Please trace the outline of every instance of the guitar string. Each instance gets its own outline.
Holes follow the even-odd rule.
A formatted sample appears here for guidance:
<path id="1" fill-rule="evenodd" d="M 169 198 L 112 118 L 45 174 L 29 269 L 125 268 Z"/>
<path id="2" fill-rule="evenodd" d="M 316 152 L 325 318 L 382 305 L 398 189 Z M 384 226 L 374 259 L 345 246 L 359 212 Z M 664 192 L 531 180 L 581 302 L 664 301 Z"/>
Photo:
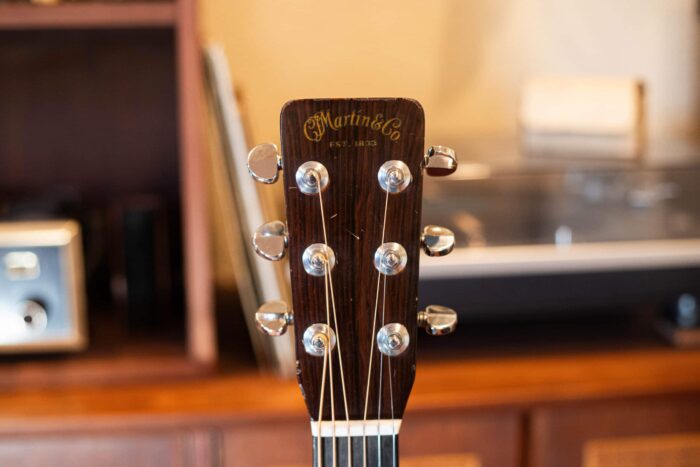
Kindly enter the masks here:
<path id="1" fill-rule="evenodd" d="M 390 405 L 390 411 L 392 422 L 392 458 L 393 460 L 392 467 L 397 467 L 397 450 L 396 441 L 397 435 L 395 431 L 395 426 L 393 422 L 395 418 L 394 411 L 394 407 L 393 390 L 392 379 L 391 358 L 388 358 L 387 361 L 388 365 L 389 381 Z"/>
<path id="2" fill-rule="evenodd" d="M 377 425 L 377 443 L 378 447 L 377 451 L 378 463 L 378 467 L 381 467 L 382 463 L 381 448 L 381 438 L 380 434 L 381 418 L 381 406 L 383 391 L 383 367 L 384 355 L 380 353 L 379 356 L 380 360 L 379 379 L 378 404 Z M 386 294 L 386 286 L 387 278 L 385 274 L 383 277 L 382 308 L 382 326 L 385 326 L 385 316 Z M 393 425 L 393 415 L 392 417 L 392 427 Z M 389 379 L 392 377 L 389 374 Z M 391 360 L 388 356 L 387 359 Z"/>
<path id="3" fill-rule="evenodd" d="M 329 380 L 330 388 L 330 403 L 332 427 L 332 456 L 333 466 L 337 467 L 336 452 L 336 431 L 335 418 L 334 395 L 333 372 L 332 353 L 328 351 Z M 324 260 L 324 270 L 325 272 L 324 276 L 326 311 L 326 315 L 327 325 L 331 328 L 330 313 L 328 278 L 328 262 Z M 329 335 L 329 346 L 332 346 L 332 340 Z"/>
<path id="4" fill-rule="evenodd" d="M 326 380 L 328 349 L 330 343 L 327 338 L 324 347 L 323 370 L 322 368 L 321 387 L 320 398 L 318 416 L 319 424 L 320 429 L 323 414 L 324 399 L 325 389 L 325 380 Z M 317 467 L 323 467 L 322 458 L 322 441 L 321 430 L 319 429 L 318 433 L 317 444 Z"/>
<path id="5" fill-rule="evenodd" d="M 348 466 L 352 467 L 352 451 L 350 427 L 350 418 L 346 394 L 342 358 L 342 354 L 340 344 L 339 332 L 336 329 L 336 343 L 338 347 L 338 351 L 339 367 L 341 379 L 341 385 L 343 394 L 344 410 L 345 408 L 347 431 L 347 450 Z M 332 270 L 328 269 L 330 292 L 331 304 L 333 312 L 333 317 L 334 323 L 337 327 L 337 318 L 332 277 Z"/>
<path id="6" fill-rule="evenodd" d="M 350 428 L 350 422 L 344 374 L 341 345 L 340 333 L 340 329 L 335 329 L 336 335 L 336 344 L 338 348 L 338 355 L 342 394 L 346 418 L 347 430 L 347 447 L 348 465 L 352 466 L 352 454 Z M 319 188 L 319 202 L 322 224 L 322 228 L 324 240 L 324 244 L 328 246 L 327 232 L 324 209 L 322 191 L 320 188 L 320 175 L 314 170 L 313 175 Z M 337 327 L 338 322 L 337 317 L 332 277 L 332 269 L 327 267 L 325 269 L 330 290 L 330 296 L 333 313 L 333 324 Z M 335 450 L 335 420 L 333 424 L 334 446 Z M 328 297 L 328 293 L 326 290 L 326 300 Z M 328 326 L 332 325 L 329 320 Z"/>
<path id="7" fill-rule="evenodd" d="M 364 405 L 363 422 L 363 467 L 367 467 L 367 439 L 365 430 L 367 419 L 368 409 L 369 393 L 371 380 L 373 357 L 376 328 L 378 305 L 379 302 L 380 282 L 382 274 L 379 270 L 377 280 L 375 301 L 373 322 L 371 335 L 371 345 L 369 359 L 368 371 Z M 389 195 L 388 190 L 386 193 L 383 217 L 382 226 L 381 244 L 384 243 L 386 227 L 386 223 Z"/>

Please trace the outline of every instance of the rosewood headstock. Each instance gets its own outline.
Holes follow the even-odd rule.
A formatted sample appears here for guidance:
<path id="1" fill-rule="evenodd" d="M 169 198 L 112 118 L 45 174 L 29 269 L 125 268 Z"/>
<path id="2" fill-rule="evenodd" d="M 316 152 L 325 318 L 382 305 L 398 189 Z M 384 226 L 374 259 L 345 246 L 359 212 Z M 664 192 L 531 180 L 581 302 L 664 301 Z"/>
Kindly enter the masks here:
<path id="1" fill-rule="evenodd" d="M 286 204 L 287 224 L 276 221 L 260 227 L 253 238 L 256 251 L 267 259 L 277 260 L 286 254 L 289 258 L 294 314 L 281 302 L 263 304 L 256 317 L 260 329 L 271 335 L 280 335 L 293 322 L 296 338 L 297 374 L 312 421 L 336 421 L 335 429 L 365 433 L 368 421 L 387 420 L 396 433 L 414 380 L 417 327 L 422 326 L 432 335 L 451 333 L 456 324 L 456 312 L 436 305 L 417 313 L 417 292 L 420 249 L 433 257 L 450 253 L 455 242 L 451 231 L 435 225 L 420 229 L 422 181 L 424 171 L 431 175 L 446 175 L 457 170 L 456 157 L 451 149 L 437 146 L 424 151 L 424 113 L 415 100 L 398 99 L 307 99 L 288 102 L 281 111 L 281 137 L 283 160 L 272 143 L 255 147 L 248 156 L 250 175 L 264 183 L 274 183 L 282 166 Z M 315 425 L 314 435 L 323 434 L 324 423 Z"/>

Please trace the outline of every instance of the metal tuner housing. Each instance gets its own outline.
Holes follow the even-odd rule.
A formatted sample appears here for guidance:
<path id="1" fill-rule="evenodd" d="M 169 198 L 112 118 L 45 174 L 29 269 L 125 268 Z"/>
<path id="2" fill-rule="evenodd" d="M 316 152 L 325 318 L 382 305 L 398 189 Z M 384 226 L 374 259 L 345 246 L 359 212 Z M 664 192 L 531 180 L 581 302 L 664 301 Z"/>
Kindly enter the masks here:
<path id="1" fill-rule="evenodd" d="M 271 301 L 265 303 L 259 307 L 255 315 L 255 320 L 257 328 L 263 333 L 269 336 L 279 336 L 285 334 L 289 325 L 292 325 L 294 321 L 293 314 L 285 302 L 281 301 Z"/>
<path id="2" fill-rule="evenodd" d="M 285 256 L 288 244 L 288 237 L 286 225 L 283 221 L 271 221 L 260 226 L 253 235 L 252 242 L 255 252 L 260 256 L 271 261 L 276 261 L 280 260 Z"/>
<path id="3" fill-rule="evenodd" d="M 445 146 L 431 146 L 425 154 L 424 166 L 426 174 L 430 176 L 446 176 L 455 172 L 458 167 L 458 162 L 456 154 L 454 150 Z"/>
<path id="4" fill-rule="evenodd" d="M 265 143 L 256 146 L 249 152 L 247 160 L 247 167 L 250 174 L 256 181 L 266 184 L 274 184 L 278 179 L 280 170 L 282 169 L 282 159 L 280 154 L 276 145 L 272 143 Z"/>
<path id="5" fill-rule="evenodd" d="M 452 309 L 447 307 L 436 305 L 428 305 L 426 309 L 418 313 L 418 325 L 424 328 L 427 334 L 435 336 L 450 334 L 455 330 L 458 322 L 457 313 Z"/>
<path id="6" fill-rule="evenodd" d="M 445 256 L 453 250 L 455 243 L 454 233 L 450 230 L 444 227 L 433 225 L 429 225 L 424 227 L 421 237 L 421 246 L 423 250 L 428 256 L 435 257 Z"/>

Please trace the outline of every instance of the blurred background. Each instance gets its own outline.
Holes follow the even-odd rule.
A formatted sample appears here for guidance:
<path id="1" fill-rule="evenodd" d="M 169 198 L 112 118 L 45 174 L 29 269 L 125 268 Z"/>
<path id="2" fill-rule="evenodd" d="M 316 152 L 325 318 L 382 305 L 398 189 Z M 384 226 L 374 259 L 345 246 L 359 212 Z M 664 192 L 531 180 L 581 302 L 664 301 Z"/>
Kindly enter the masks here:
<path id="1" fill-rule="evenodd" d="M 294 333 L 272 339 L 257 332 L 254 313 L 265 300 L 290 299 L 287 264 L 256 257 L 249 240 L 261 223 L 284 217 L 283 184 L 256 185 L 245 168 L 248 151 L 260 142 L 280 143 L 280 108 L 292 98 L 407 97 L 419 100 L 426 114 L 426 146 L 443 145 L 455 149 L 460 167 L 449 178 L 425 178 L 422 223 L 442 225 L 454 232 L 455 248 L 446 258 L 420 258 L 419 309 L 435 303 L 453 308 L 460 320 L 456 332 L 442 339 L 420 333 L 417 376 L 401 435 L 402 462 L 410 466 L 700 466 L 700 4 L 695 0 L 474 0 L 316 2 L 256 0 L 0 1 L 0 465 L 37 466 L 203 466 L 312 465 L 308 417 L 295 380 Z"/>
<path id="2" fill-rule="evenodd" d="M 674 1 L 650 0 L 642 3 L 631 1 L 522 0 L 506 1 L 366 2 L 347 4 L 335 2 L 221 2 L 213 0 L 201 4 L 201 22 L 203 39 L 223 44 L 240 91 L 252 104 L 248 110 L 252 138 L 272 139 L 278 133 L 278 108 L 292 96 L 412 96 L 423 104 L 426 113 L 428 141 L 459 140 L 471 138 L 514 138 L 519 134 L 518 115 L 522 87 L 528 78 L 540 75 L 598 75 L 639 79 L 646 83 L 647 128 L 651 139 L 698 136 L 698 79 L 699 68 L 697 3 L 691 0 Z"/>

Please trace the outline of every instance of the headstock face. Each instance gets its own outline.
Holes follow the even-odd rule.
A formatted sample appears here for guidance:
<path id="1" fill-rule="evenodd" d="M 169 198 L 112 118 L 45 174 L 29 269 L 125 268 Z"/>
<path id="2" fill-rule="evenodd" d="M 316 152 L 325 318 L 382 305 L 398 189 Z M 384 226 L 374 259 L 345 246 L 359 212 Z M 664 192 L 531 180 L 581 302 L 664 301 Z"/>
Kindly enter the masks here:
<path id="1" fill-rule="evenodd" d="M 349 419 L 401 418 L 414 380 L 417 324 L 417 284 L 421 241 L 420 230 L 422 181 L 424 158 L 424 115 L 421 106 L 414 100 L 397 98 L 393 99 L 308 99 L 289 102 L 281 112 L 281 131 L 288 238 L 288 254 L 291 273 L 298 377 L 311 418 L 318 421 L 324 358 L 308 354 L 301 337 L 308 328 L 317 323 L 327 323 L 326 277 L 308 275 L 303 264 L 303 253 L 311 244 L 324 244 L 323 221 L 326 226 L 327 243 L 335 253 L 335 264 L 330 275 L 337 322 L 330 316 L 339 344 L 331 352 L 332 385 L 326 381 L 322 419 L 329 420 L 331 416 L 331 389 L 333 393 L 335 419 L 346 419 L 340 370 L 341 359 Z M 295 174 L 300 166 L 310 161 L 320 162 L 328 171 L 328 185 L 321 192 L 324 215 L 322 219 L 319 196 L 301 193 Z M 398 242 L 406 251 L 406 266 L 399 274 L 382 276 L 378 286 L 379 273 L 374 264 L 375 252 L 383 242 Z M 388 357 L 379 352 L 375 337 L 384 323 L 401 323 L 408 333 L 409 345 L 401 355 Z M 389 194 L 380 186 L 377 175 L 383 163 L 392 160 L 403 161 L 411 173 L 411 181 L 402 192 Z M 365 402 L 370 361 L 372 367 L 365 415 Z"/>

